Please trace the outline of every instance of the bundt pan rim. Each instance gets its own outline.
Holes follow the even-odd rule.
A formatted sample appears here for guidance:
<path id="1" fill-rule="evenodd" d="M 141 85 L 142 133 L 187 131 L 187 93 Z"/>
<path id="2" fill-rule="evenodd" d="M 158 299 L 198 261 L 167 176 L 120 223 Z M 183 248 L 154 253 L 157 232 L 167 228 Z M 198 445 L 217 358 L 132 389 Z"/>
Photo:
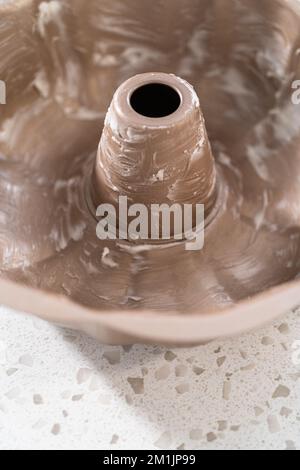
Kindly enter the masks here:
<path id="1" fill-rule="evenodd" d="M 217 311 L 206 314 L 189 313 L 180 315 L 173 312 L 158 313 L 150 310 L 142 310 L 138 311 L 126 310 L 121 312 L 100 310 L 94 310 L 75 302 L 63 295 L 50 293 L 37 288 L 32 288 L 12 281 L 0 280 L 0 299 L 6 306 L 61 326 L 75 329 L 83 332 L 94 338 L 109 344 L 131 344 L 135 343 L 168 345 L 184 347 L 199 345 L 216 339 L 236 336 L 266 325 L 295 307 L 300 303 L 300 280 L 291 281 L 269 289 L 251 298 L 239 302 L 235 305 L 221 311 Z"/>

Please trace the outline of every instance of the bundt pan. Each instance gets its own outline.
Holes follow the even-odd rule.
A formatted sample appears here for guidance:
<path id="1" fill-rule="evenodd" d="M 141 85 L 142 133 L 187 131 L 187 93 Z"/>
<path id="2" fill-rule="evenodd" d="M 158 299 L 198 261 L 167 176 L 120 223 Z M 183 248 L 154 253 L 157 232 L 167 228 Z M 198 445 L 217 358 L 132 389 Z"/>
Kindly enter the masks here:
<path id="1" fill-rule="evenodd" d="M 58 324 L 82 330 L 106 343 L 125 344 L 136 342 L 193 346 L 221 336 L 233 335 L 262 325 L 300 303 L 300 111 L 297 86 L 300 75 L 300 3 L 296 0 L 1 0 L 0 5 L 0 77 L 3 95 L 0 110 L 0 302 Z M 196 250 L 186 250 L 186 240 L 152 241 L 142 239 L 100 240 L 97 233 L 99 205 L 111 203 L 117 210 L 121 195 L 134 204 L 205 204 L 204 248 Z"/>

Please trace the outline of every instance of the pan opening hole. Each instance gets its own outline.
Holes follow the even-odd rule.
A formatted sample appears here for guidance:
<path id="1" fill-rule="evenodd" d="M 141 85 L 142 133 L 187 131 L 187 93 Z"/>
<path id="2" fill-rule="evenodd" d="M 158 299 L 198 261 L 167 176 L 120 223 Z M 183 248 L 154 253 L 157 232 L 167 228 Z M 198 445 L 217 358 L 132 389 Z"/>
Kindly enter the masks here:
<path id="1" fill-rule="evenodd" d="M 175 89 L 168 85 L 159 83 L 152 83 L 141 86 L 134 91 L 130 99 L 130 103 L 135 112 L 143 116 L 150 118 L 160 118 L 168 116 L 174 113 L 179 107 L 181 103 L 181 99 L 179 94 Z"/>

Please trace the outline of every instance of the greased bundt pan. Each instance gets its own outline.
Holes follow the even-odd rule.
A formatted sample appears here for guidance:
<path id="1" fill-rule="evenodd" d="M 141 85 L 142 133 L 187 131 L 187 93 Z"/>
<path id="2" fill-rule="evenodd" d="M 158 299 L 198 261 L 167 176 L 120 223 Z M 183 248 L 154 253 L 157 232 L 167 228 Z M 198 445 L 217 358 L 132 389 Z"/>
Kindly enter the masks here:
<path id="1" fill-rule="evenodd" d="M 266 322 L 300 303 L 300 107 L 295 99 L 295 82 L 300 79 L 300 3 L 296 0 L 64 0 L 59 1 L 1 0 L 0 5 L 0 78 L 6 85 L 6 104 L 0 105 L 0 302 L 59 324 L 80 329 L 104 342 L 119 344 L 138 342 L 190 345 L 248 330 Z M 202 250 L 186 250 L 186 243 L 171 239 L 168 243 L 137 240 L 100 240 L 97 236 L 97 206 L 108 202 L 118 208 L 119 196 L 126 196 L 131 204 L 205 204 L 205 242 Z"/>

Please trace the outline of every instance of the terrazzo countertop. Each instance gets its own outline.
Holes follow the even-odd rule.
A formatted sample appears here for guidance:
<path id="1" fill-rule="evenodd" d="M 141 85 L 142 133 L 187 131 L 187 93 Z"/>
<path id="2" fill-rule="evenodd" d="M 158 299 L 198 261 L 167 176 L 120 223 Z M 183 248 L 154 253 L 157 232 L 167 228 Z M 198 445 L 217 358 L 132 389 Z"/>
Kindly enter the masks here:
<path id="1" fill-rule="evenodd" d="M 66 330 L 0 307 L 0 449 L 95 449 L 102 450 L 149 449 L 300 449 L 300 309 L 290 313 L 266 328 L 237 338 L 218 341 L 191 349 L 169 349 L 153 346 L 111 347 L 101 345 L 94 340 L 77 332 Z"/>

